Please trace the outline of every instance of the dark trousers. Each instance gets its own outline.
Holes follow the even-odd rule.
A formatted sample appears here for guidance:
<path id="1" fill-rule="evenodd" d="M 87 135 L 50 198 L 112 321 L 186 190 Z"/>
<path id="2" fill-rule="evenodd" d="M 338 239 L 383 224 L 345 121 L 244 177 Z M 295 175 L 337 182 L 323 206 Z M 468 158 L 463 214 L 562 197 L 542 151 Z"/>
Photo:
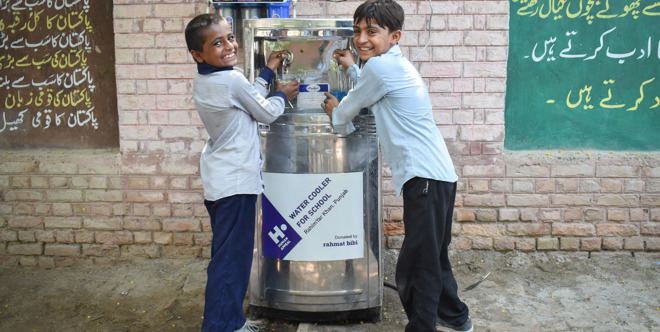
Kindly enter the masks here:
<path id="1" fill-rule="evenodd" d="M 435 326 L 437 316 L 452 325 L 461 325 L 468 319 L 468 308 L 457 296 L 457 283 L 454 277 L 448 255 L 448 249 L 451 239 L 453 212 L 456 193 L 456 183 L 445 182 L 420 178 L 414 178 L 404 183 L 403 190 L 405 236 L 396 267 L 396 282 L 400 298 L 409 320 L 405 332 L 419 332 L 436 331 Z"/>
<path id="2" fill-rule="evenodd" d="M 204 315 L 202 331 L 207 332 L 233 332 L 245 324 L 246 318 L 243 312 L 243 304 L 248 286 L 253 254 L 257 195 L 235 195 L 215 201 L 204 201 L 205 205 L 210 216 L 212 231 L 213 235 L 211 257 L 207 270 L 208 281 L 206 286 Z"/>

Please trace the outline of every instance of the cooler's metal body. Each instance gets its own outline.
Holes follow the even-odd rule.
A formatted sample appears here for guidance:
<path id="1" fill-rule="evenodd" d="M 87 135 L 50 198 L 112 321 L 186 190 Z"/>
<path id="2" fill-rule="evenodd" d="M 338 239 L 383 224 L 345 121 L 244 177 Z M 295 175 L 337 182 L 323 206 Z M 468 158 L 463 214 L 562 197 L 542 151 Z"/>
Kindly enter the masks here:
<path id="1" fill-rule="evenodd" d="M 252 82 L 265 65 L 268 56 L 272 51 L 287 50 L 287 64 L 277 71 L 277 79 L 284 83 L 295 80 L 301 83 L 300 95 L 288 104 L 284 114 L 272 124 L 260 126 L 264 164 L 263 168 L 265 192 L 259 199 L 256 236 L 249 295 L 250 312 L 254 318 L 263 315 L 296 320 L 334 320 L 355 319 L 380 320 L 383 288 L 381 258 L 381 169 L 374 118 L 365 108 L 354 120 L 356 131 L 348 135 L 334 134 L 329 118 L 320 107 L 325 90 L 341 97 L 352 86 L 331 55 L 335 49 L 352 49 L 353 23 L 348 20 L 260 19 L 244 21 L 245 73 Z"/>

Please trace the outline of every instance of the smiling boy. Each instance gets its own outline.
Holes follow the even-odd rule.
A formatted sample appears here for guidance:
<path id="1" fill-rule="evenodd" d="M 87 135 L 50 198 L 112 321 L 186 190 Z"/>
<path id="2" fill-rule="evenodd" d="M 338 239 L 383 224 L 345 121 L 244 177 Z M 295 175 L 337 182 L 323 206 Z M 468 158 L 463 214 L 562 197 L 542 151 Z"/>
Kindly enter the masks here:
<path id="1" fill-rule="evenodd" d="M 400 298 L 409 320 L 405 330 L 409 332 L 450 331 L 473 331 L 468 308 L 457 296 L 457 283 L 453 275 L 448 255 L 448 247 L 450 243 L 457 176 L 444 141 L 434 121 L 432 107 L 426 87 L 420 75 L 415 68 L 401 53 L 398 43 L 401 38 L 404 16 L 402 7 L 393 0 L 368 0 L 357 8 L 354 15 L 354 44 L 360 58 L 367 63 L 361 69 L 356 65 L 351 52 L 347 50 L 335 51 L 334 56 L 356 85 L 340 102 L 327 92 L 322 108 L 331 118 L 335 130 L 350 128 L 349 124 L 362 108 L 368 107 L 375 117 L 381 151 L 391 170 L 396 194 L 403 193 L 405 237 L 396 266 L 396 282 Z"/>
<path id="2" fill-rule="evenodd" d="M 263 161 L 261 154 L 258 122 L 270 123 L 283 113 L 286 101 L 298 95 L 298 83 L 294 82 L 282 85 L 277 82 L 277 93 L 267 99 L 268 84 L 275 75 L 274 71 L 281 65 L 284 52 L 273 52 L 269 57 L 267 65 L 253 84 L 249 83 L 243 74 L 233 68 L 237 63 L 238 44 L 226 20 L 217 14 L 203 14 L 192 19 L 186 27 L 185 36 L 189 52 L 197 63 L 197 73 L 194 79 L 193 96 L 196 109 L 209 137 L 200 159 L 200 169 L 204 194 L 204 203 L 209 214 L 212 231 L 211 259 L 207 269 L 207 281 L 202 331 L 232 332 L 236 331 L 249 332 L 258 331 L 258 327 L 246 322 L 242 304 L 247 290 L 252 260 L 256 214 L 256 199 L 263 191 L 261 172 Z"/>

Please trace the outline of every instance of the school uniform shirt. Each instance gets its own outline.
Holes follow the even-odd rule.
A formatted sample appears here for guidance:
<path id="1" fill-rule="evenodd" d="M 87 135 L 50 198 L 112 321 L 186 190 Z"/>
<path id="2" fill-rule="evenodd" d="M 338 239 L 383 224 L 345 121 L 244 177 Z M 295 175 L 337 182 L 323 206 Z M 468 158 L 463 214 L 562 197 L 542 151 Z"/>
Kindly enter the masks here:
<path id="1" fill-rule="evenodd" d="M 347 69 L 347 74 L 356 84 L 333 111 L 332 122 L 336 132 L 347 133 L 351 131 L 350 121 L 365 107 L 370 108 L 376 120 L 376 128 L 382 153 L 391 170 L 396 194 L 398 197 L 405 182 L 414 177 L 428 178 L 448 182 L 455 182 L 458 178 L 443 138 L 435 124 L 430 99 L 425 85 L 420 75 L 411 63 L 402 55 L 398 45 L 394 45 L 385 54 L 370 58 L 361 71 L 356 64 Z"/>
<path id="2" fill-rule="evenodd" d="M 271 123 L 284 112 L 286 97 L 281 91 L 266 99 L 268 92 L 266 85 L 275 75 L 267 66 L 252 85 L 241 72 L 232 68 L 218 68 L 203 64 L 198 64 L 198 72 L 194 78 L 193 96 L 195 106 L 209 137 L 200 157 L 200 169 L 205 199 L 211 201 L 238 194 L 259 194 L 263 192 L 263 183 L 261 171 L 263 163 L 257 122 Z"/>

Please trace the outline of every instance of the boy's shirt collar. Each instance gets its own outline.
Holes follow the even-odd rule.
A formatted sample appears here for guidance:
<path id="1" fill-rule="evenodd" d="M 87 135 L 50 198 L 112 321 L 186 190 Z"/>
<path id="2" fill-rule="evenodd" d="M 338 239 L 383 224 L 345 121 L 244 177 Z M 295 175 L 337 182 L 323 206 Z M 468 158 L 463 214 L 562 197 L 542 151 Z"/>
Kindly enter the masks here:
<path id="1" fill-rule="evenodd" d="M 210 74 L 216 72 L 222 71 L 233 70 L 233 66 L 225 67 L 226 68 L 221 68 L 202 63 L 197 63 L 197 69 L 199 74 L 204 75 Z"/>
<path id="2" fill-rule="evenodd" d="M 400 48 L 398 44 L 394 44 L 396 45 L 391 46 L 386 53 L 400 54 L 401 54 L 401 52 Z"/>

